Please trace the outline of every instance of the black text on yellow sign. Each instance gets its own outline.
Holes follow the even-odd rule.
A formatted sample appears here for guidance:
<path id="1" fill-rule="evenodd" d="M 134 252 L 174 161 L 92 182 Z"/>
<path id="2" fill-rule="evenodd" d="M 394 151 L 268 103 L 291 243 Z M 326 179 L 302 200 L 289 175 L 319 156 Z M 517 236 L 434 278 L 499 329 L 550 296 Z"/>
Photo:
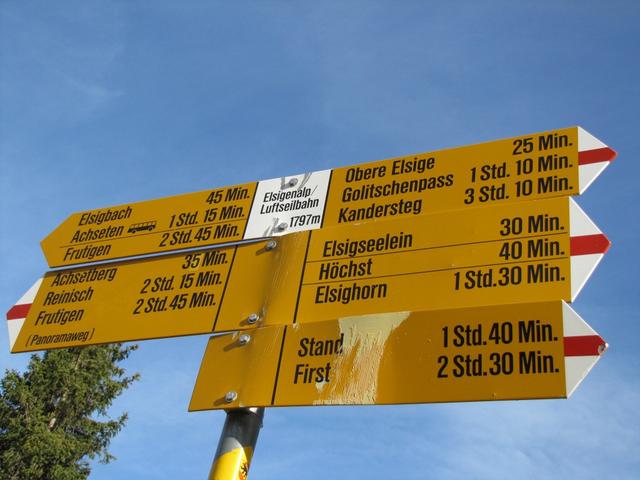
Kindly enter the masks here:
<path id="1" fill-rule="evenodd" d="M 275 244 L 269 241 L 47 273 L 44 278 L 15 345 L 14 352 L 76 345 L 230 331 L 255 327 L 246 320 L 253 314 L 260 317 L 259 325 L 307 323 L 333 318 L 399 311 L 427 310 L 496 304 L 571 299 L 571 276 L 569 198 L 512 204 L 420 216 L 415 219 L 401 219 L 303 232 L 279 238 Z"/>
<path id="2" fill-rule="evenodd" d="M 282 249 L 269 249 L 266 242 L 162 256 L 152 259 L 135 260 L 47 273 L 32 304 L 12 350 L 16 352 L 94 344 L 209 333 L 217 330 L 216 324 L 220 317 L 230 317 L 247 326 L 250 314 L 261 311 L 266 301 L 277 307 L 279 301 L 290 302 L 296 300 L 281 294 L 275 296 L 272 291 L 280 291 L 283 277 L 272 276 L 279 264 L 300 264 L 301 260 L 290 257 L 304 250 L 291 245 L 301 239 L 291 236 L 281 240 Z"/>
<path id="3" fill-rule="evenodd" d="M 238 241 L 243 238 L 245 229 L 256 187 L 255 183 L 246 184 L 166 198 L 74 214 L 42 241 L 42 248 L 51 267 L 94 262 L 143 254 Z"/>
<path id="4" fill-rule="evenodd" d="M 381 223 L 373 222 L 355 226 L 311 231 L 295 315 L 296 322 L 304 323 L 333 318 L 404 310 L 449 308 L 477 305 L 571 299 L 571 276 L 569 200 L 565 198 L 488 207 L 480 209 L 433 213 L 412 219 L 402 219 Z"/>
<path id="5" fill-rule="evenodd" d="M 605 163 L 616 154 L 609 148 L 594 148 L 601 143 L 578 126 L 496 141 L 292 176 L 220 188 L 73 214 L 41 242 L 50 267 L 58 267 L 196 247 L 201 247 L 340 225 L 421 215 L 434 212 L 579 194 L 598 174 L 584 169 L 593 162 Z"/>
<path id="6" fill-rule="evenodd" d="M 561 130 L 438 151 L 406 157 L 401 157 L 355 166 L 333 169 L 325 217 L 323 226 L 334 225 L 408 215 L 415 215 L 458 208 L 579 194 L 579 174 L 578 128 L 570 128 Z"/>
<path id="7" fill-rule="evenodd" d="M 203 359 L 190 404 L 190 410 L 204 410 L 245 406 L 265 406 L 391 404 L 549 398 L 567 397 L 563 340 L 563 304 L 558 302 L 494 306 L 422 312 L 399 312 L 363 317 L 352 317 L 295 326 L 276 326 L 211 338 Z M 236 394 L 231 404 L 225 397 L 229 391 Z"/>

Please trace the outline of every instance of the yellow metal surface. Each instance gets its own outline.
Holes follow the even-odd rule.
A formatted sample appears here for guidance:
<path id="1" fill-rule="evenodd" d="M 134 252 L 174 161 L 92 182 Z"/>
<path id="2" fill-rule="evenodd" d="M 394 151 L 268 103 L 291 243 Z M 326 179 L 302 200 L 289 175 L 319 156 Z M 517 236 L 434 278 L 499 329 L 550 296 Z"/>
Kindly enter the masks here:
<path id="1" fill-rule="evenodd" d="M 246 311 L 259 312 L 264 308 L 265 294 L 273 280 L 269 272 L 277 271 L 279 254 L 277 250 L 266 250 L 264 241 L 252 244 L 163 256 L 152 259 L 130 261 L 46 273 L 13 349 L 16 352 L 84 345 L 208 333 L 216 329 L 220 306 L 224 304 L 224 314 L 239 323 L 246 320 Z M 248 281 L 248 271 L 262 273 Z M 233 293 L 226 299 L 225 294 L 232 282 Z"/>
<path id="2" fill-rule="evenodd" d="M 544 398 L 562 398 L 566 396 L 563 341 L 562 302 L 553 302 L 416 312 L 400 312 L 362 317 L 348 317 L 317 323 L 260 328 L 246 347 L 229 350 L 232 335 L 211 338 L 205 353 L 190 405 L 190 410 L 226 408 L 215 401 L 231 390 L 239 392 L 237 400 L 230 405 L 275 406 L 421 403 Z M 261 388 L 244 388 L 260 381 Z"/>
<path id="3" fill-rule="evenodd" d="M 130 256 L 238 241 L 242 240 L 256 187 L 256 182 L 227 187 L 83 212 L 74 213 L 41 242 L 48 264 L 54 267 L 109 260 Z"/>
<path id="4" fill-rule="evenodd" d="M 277 237 L 275 248 L 267 248 L 268 241 L 106 264 L 47 273 L 12 351 L 22 351 L 248 329 L 260 326 L 315 322 L 333 318 L 399 311 L 427 310 L 496 304 L 571 299 L 569 198 L 552 199 L 422 215 L 417 217 L 328 228 Z M 253 313 L 261 317 L 257 323 L 247 321 Z"/>
<path id="5" fill-rule="evenodd" d="M 286 216 L 288 231 L 297 231 L 376 220 L 410 217 L 433 212 L 579 194 L 578 157 L 578 128 L 572 127 L 530 135 L 333 169 L 330 176 L 326 171 L 304 174 L 301 184 L 310 178 L 317 178 L 317 185 L 309 191 L 308 198 Z M 274 207 L 281 206 L 280 195 L 290 194 L 291 184 L 275 179 L 76 213 L 72 215 L 42 241 L 42 247 L 50 267 L 68 266 L 160 252 L 232 242 L 278 232 L 284 214 Z M 326 197 L 310 199 L 316 189 L 328 191 Z"/>
<path id="6" fill-rule="evenodd" d="M 249 342 L 243 345 L 240 339 L 241 333 L 237 332 L 210 338 L 206 352 L 217 352 L 211 355 L 207 353 L 207 360 L 201 363 L 197 379 L 202 379 L 201 389 L 196 386 L 191 401 L 191 409 L 200 410 L 250 407 L 268 405 L 272 397 L 284 329 L 275 327 L 263 327 L 246 333 L 251 336 Z M 238 399 L 231 403 L 225 402 L 225 395 L 230 391 L 235 391 Z"/>
<path id="7" fill-rule="evenodd" d="M 270 251 L 262 249 L 247 250 L 243 248 L 243 254 L 238 256 L 234 264 L 224 302 L 221 309 L 215 331 L 222 332 L 254 327 L 255 325 L 248 324 L 247 319 L 253 313 L 260 315 L 259 325 L 265 322 L 276 322 L 280 324 L 291 323 L 294 314 L 305 254 L 310 232 L 301 232 L 277 238 L 277 247 Z M 261 256 L 267 257 L 267 261 L 259 261 Z"/>
<path id="8" fill-rule="evenodd" d="M 323 261 L 329 259 L 350 258 L 413 250 L 490 241 L 541 236 L 557 233 L 569 233 L 569 200 L 564 197 L 544 200 L 524 202 L 517 204 L 494 205 L 482 208 L 460 209 L 451 211 L 431 213 L 412 218 L 391 219 L 383 222 L 369 222 L 348 226 L 325 228 L 311 232 L 311 243 L 309 247 L 308 262 Z"/>
<path id="9" fill-rule="evenodd" d="M 239 447 L 220 456 L 213 465 L 209 476 L 209 480 L 246 480 L 248 477 L 248 473 L 252 455 L 252 447 Z"/>
<path id="10" fill-rule="evenodd" d="M 576 127 L 426 153 L 394 158 L 355 166 L 333 169 L 323 227 L 341 224 L 401 216 L 412 216 L 436 211 L 569 195 L 579 194 L 578 161 L 578 136 Z"/>
<path id="11" fill-rule="evenodd" d="M 296 322 L 310 322 L 340 317 L 397 311 L 435 309 L 480 305 L 570 299 L 570 236 L 569 201 L 566 197 L 539 201 L 437 213 L 408 218 L 323 229 L 312 232 L 299 298 Z"/>
<path id="12" fill-rule="evenodd" d="M 504 303 L 516 303 L 562 299 L 569 301 L 571 297 L 571 273 L 569 256 L 532 262 L 522 262 L 488 266 L 481 255 L 484 250 L 498 250 L 500 245 L 485 245 L 476 252 L 461 251 L 456 247 L 442 249 L 439 256 L 433 260 L 434 269 L 423 270 L 424 266 L 411 255 L 405 254 L 401 257 L 388 259 L 387 275 L 370 279 L 346 280 L 336 283 L 319 282 L 302 285 L 296 320 L 300 323 L 312 322 L 329 318 L 414 309 L 436 309 Z M 446 263 L 463 267 L 446 267 Z M 561 243 L 568 245 L 568 240 Z"/>

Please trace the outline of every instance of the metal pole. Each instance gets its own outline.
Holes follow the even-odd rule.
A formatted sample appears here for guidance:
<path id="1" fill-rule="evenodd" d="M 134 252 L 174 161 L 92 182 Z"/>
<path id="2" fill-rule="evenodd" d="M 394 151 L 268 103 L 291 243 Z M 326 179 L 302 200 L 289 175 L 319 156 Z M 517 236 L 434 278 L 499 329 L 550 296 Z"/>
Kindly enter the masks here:
<path id="1" fill-rule="evenodd" d="M 247 480 L 249 468 L 264 416 L 264 408 L 242 408 L 238 409 L 228 410 L 226 418 L 208 480 Z"/>

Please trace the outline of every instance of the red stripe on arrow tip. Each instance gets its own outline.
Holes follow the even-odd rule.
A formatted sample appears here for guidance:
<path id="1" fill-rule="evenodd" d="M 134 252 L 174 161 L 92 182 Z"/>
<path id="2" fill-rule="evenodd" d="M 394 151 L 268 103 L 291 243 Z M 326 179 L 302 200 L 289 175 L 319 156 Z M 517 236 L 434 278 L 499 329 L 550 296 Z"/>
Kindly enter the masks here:
<path id="1" fill-rule="evenodd" d="M 26 318 L 27 315 L 32 304 L 19 304 L 13 306 L 7 313 L 7 320 L 10 320 Z"/>
<path id="2" fill-rule="evenodd" d="M 592 235 L 586 235 L 571 237 L 570 240 L 570 248 L 571 256 L 594 254 L 604 254 L 610 248 L 611 243 L 607 237 L 603 234 L 596 234 Z"/>
<path id="3" fill-rule="evenodd" d="M 601 355 L 606 350 L 607 346 L 606 342 L 598 335 L 592 335 L 588 336 L 578 336 L 564 337 L 564 353 L 565 357 L 576 356 L 592 356 Z"/>
<path id="4" fill-rule="evenodd" d="M 616 151 L 608 147 L 604 147 L 606 148 L 602 148 L 584 151 L 580 151 L 578 154 L 578 161 L 579 165 L 582 165 L 607 161 L 612 161 L 617 155 Z"/>

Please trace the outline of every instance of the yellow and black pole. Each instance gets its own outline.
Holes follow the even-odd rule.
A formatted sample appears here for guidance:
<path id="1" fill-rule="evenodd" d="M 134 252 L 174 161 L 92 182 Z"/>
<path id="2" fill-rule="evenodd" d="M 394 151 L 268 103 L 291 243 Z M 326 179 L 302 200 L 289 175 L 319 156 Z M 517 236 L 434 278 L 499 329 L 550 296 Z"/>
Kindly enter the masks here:
<path id="1" fill-rule="evenodd" d="M 209 476 L 209 480 L 247 480 L 249 468 L 264 416 L 264 408 L 241 408 L 237 409 L 227 410 L 227 415 Z"/>

